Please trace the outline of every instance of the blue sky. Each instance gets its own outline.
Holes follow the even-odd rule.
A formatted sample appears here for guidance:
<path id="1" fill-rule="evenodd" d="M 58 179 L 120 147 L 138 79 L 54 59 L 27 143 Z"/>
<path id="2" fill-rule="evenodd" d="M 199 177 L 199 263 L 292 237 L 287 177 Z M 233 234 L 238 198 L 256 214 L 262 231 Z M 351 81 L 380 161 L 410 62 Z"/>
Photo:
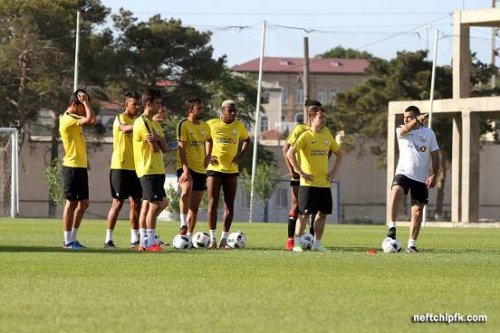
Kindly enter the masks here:
<path id="1" fill-rule="evenodd" d="M 117 13 L 120 7 L 131 10 L 139 20 L 143 21 L 155 14 L 161 14 L 162 18 L 179 17 L 185 25 L 193 26 L 198 30 L 209 30 L 213 32 L 211 44 L 214 48 L 214 57 L 226 55 L 228 66 L 242 63 L 260 56 L 260 49 L 263 20 L 267 22 L 265 56 L 303 57 L 303 36 L 309 36 L 309 53 L 311 57 L 339 45 L 368 52 L 378 57 L 389 59 L 396 57 L 396 51 L 412 51 L 429 48 L 432 57 L 435 28 L 441 32 L 438 47 L 438 61 L 440 65 L 451 64 L 452 48 L 452 11 L 465 9 L 490 8 L 492 4 L 491 0 L 363 0 L 353 1 L 321 0 L 295 1 L 273 0 L 230 1 L 225 0 L 102 0 L 103 4 L 111 9 L 113 13 Z M 471 47 L 483 62 L 491 62 L 492 33 L 490 28 L 471 28 Z M 500 47 L 500 36 L 495 43 Z"/>

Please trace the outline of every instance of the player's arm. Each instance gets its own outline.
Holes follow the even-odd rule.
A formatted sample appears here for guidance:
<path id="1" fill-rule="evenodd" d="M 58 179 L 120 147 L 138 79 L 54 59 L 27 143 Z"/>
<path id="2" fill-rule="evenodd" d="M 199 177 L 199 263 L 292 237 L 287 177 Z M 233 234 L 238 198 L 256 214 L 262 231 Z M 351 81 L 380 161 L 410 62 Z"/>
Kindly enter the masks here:
<path id="1" fill-rule="evenodd" d="M 240 164 L 239 163 L 242 159 L 244 156 L 250 145 L 250 137 L 245 138 L 247 139 L 242 140 L 243 142 L 241 150 L 238 154 L 234 157 L 232 162 L 236 164 Z"/>
<path id="2" fill-rule="evenodd" d="M 439 168 L 440 163 L 440 159 L 439 150 L 436 150 L 431 152 L 432 169 L 432 173 L 431 174 L 426 181 L 426 184 L 428 188 L 432 188 L 436 185 Z"/>
<path id="3" fill-rule="evenodd" d="M 408 122 L 407 124 L 404 124 L 400 126 L 400 134 L 403 136 L 407 135 L 410 131 L 417 123 L 421 125 L 425 122 L 428 116 L 428 114 L 421 114 Z"/>
<path id="4" fill-rule="evenodd" d="M 306 173 L 302 171 L 296 157 L 296 153 L 297 151 L 295 147 L 291 145 L 286 154 L 286 155 L 293 168 L 300 176 L 306 180 L 311 180 L 313 179 L 313 175 L 306 174 Z"/>
<path id="5" fill-rule="evenodd" d="M 295 171 L 289 160 L 287 156 L 287 153 L 291 146 L 288 142 L 286 142 L 282 150 L 283 159 L 291 177 L 293 178 L 291 179 L 299 179 L 300 177 L 298 173 L 296 172 Z"/>
<path id="6" fill-rule="evenodd" d="M 330 182 L 334 180 L 342 163 L 343 157 L 343 152 L 341 149 L 337 149 L 339 150 L 333 152 L 331 151 L 330 150 L 330 154 L 333 153 L 336 157 L 334 165 L 332 169 L 332 170 L 329 171 L 328 175 L 328 179 Z"/>
<path id="7" fill-rule="evenodd" d="M 78 91 L 78 98 L 80 102 L 84 105 L 85 111 L 85 116 L 81 118 L 80 117 L 79 124 L 81 126 L 95 125 L 96 121 L 95 115 L 93 111 L 92 107 L 88 99 L 88 95 L 80 91 L 79 93 Z"/>
<path id="8" fill-rule="evenodd" d="M 204 167 L 206 168 L 211 162 L 212 158 L 211 154 L 212 152 L 213 142 L 211 137 L 208 137 L 205 141 L 205 154 Z"/>
<path id="9" fill-rule="evenodd" d="M 191 181 L 192 179 L 191 174 L 190 176 L 189 168 L 187 160 L 186 147 L 186 142 L 179 139 L 178 140 L 178 148 L 181 165 L 182 165 L 183 173 L 179 176 L 178 183 L 181 184 L 187 181 Z"/>

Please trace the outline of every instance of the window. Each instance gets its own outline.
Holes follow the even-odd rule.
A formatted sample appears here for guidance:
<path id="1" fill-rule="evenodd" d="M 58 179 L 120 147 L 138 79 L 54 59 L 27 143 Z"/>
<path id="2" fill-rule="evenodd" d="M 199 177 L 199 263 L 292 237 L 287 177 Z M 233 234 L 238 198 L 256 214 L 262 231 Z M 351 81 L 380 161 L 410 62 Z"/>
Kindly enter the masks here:
<path id="1" fill-rule="evenodd" d="M 288 88 L 287 87 L 283 87 L 282 94 L 282 104 L 288 104 L 288 100 L 289 96 Z"/>
<path id="2" fill-rule="evenodd" d="M 324 90 L 322 89 L 320 89 L 318 93 L 318 99 L 320 103 L 325 104 L 326 104 L 326 94 Z"/>
<path id="3" fill-rule="evenodd" d="M 268 130 L 269 128 L 269 122 L 268 117 L 264 116 L 261 116 L 260 121 L 260 131 L 263 132 Z"/>
<path id="4" fill-rule="evenodd" d="M 331 90 L 330 95 L 330 102 L 333 106 L 335 105 L 337 93 L 336 90 Z"/>
<path id="5" fill-rule="evenodd" d="M 296 101 L 295 99 L 296 104 L 303 104 L 303 91 L 302 87 L 298 87 L 296 91 Z"/>

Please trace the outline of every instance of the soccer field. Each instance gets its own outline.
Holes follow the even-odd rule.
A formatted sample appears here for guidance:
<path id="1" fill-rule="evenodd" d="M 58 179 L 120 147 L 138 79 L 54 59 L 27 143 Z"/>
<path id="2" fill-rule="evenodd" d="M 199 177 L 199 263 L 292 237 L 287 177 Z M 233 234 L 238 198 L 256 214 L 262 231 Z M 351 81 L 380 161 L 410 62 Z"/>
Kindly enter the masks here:
<path id="1" fill-rule="evenodd" d="M 327 225 L 324 242 L 330 253 L 292 253 L 283 250 L 286 233 L 286 224 L 234 223 L 232 230 L 242 230 L 247 236 L 247 248 L 240 250 L 200 250 L 178 251 L 169 246 L 164 253 L 139 253 L 128 249 L 129 231 L 127 221 L 119 221 L 114 239 L 121 250 L 107 251 L 102 249 L 105 230 L 105 220 L 84 220 L 79 233 L 79 240 L 90 248 L 84 251 L 70 252 L 61 249 L 63 223 L 59 220 L 25 219 L 0 219 L 0 332 L 500 332 L 500 229 L 481 229 L 423 228 L 418 245 L 422 253 L 368 254 L 367 249 L 379 248 L 387 230 L 382 226 Z M 413 315 L 438 314 L 487 315 L 487 323 L 412 323 Z M 160 222 L 158 233 L 170 243 L 179 224 Z M 406 246 L 407 227 L 398 229 L 398 236 Z M 206 222 L 200 222 L 197 230 L 206 230 Z"/>

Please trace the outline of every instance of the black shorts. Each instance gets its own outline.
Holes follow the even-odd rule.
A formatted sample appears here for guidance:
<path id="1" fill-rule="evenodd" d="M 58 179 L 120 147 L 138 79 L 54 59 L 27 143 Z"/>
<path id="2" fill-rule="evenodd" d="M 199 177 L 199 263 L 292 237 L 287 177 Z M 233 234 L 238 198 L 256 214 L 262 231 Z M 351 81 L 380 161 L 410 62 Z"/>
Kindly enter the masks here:
<path id="1" fill-rule="evenodd" d="M 126 199 L 130 197 L 137 198 L 141 198 L 142 194 L 142 190 L 140 182 L 135 171 L 134 170 L 112 169 L 110 171 L 110 185 L 112 198 L 122 200 Z"/>
<path id="2" fill-rule="evenodd" d="M 410 190 L 411 198 L 411 205 L 422 204 L 428 204 L 428 189 L 425 183 L 421 182 L 411 179 L 406 176 L 398 174 L 394 177 L 391 188 L 395 185 L 401 186 L 404 190 L 405 196 Z"/>
<path id="3" fill-rule="evenodd" d="M 165 176 L 164 174 L 157 174 L 153 175 L 145 175 L 139 178 L 142 188 L 142 199 L 150 202 L 159 201 L 166 197 L 166 193 L 164 188 Z"/>
<path id="4" fill-rule="evenodd" d="M 87 168 L 79 168 L 63 166 L 62 172 L 63 178 L 63 187 L 65 199 L 72 201 L 88 200 L 89 198 L 88 175 Z"/>
<path id="5" fill-rule="evenodd" d="M 290 181 L 290 185 L 291 187 L 300 186 L 300 180 L 297 180 L 293 179 Z"/>
<path id="6" fill-rule="evenodd" d="M 333 205 L 332 198 L 331 189 L 328 187 L 322 187 L 300 186 L 298 194 L 299 210 L 300 214 L 315 214 L 319 212 L 326 214 L 331 214 Z"/>
<path id="7" fill-rule="evenodd" d="M 235 173 L 227 173 L 211 170 L 207 170 L 207 177 L 217 177 L 226 178 L 230 177 L 239 176 L 239 172 Z"/>
<path id="8" fill-rule="evenodd" d="M 190 174 L 193 180 L 192 190 L 195 191 L 204 191 L 207 189 L 206 182 L 207 175 L 205 174 L 196 172 L 190 169 L 189 170 Z M 183 172 L 183 169 L 178 169 L 177 172 L 177 178 L 179 178 Z"/>

